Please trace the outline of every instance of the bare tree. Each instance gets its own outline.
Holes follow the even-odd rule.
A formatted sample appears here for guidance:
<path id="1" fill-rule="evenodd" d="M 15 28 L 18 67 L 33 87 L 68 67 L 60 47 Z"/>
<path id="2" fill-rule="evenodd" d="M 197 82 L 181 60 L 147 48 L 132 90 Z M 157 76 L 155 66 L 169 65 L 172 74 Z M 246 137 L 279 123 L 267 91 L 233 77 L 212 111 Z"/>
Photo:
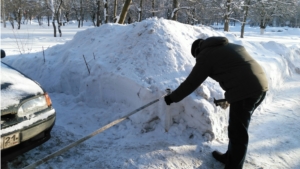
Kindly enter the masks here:
<path id="1" fill-rule="evenodd" d="M 21 0 L 9 0 L 5 1 L 1 1 L 1 3 L 5 4 L 5 8 L 4 12 L 7 13 L 8 18 L 7 18 L 10 22 L 13 29 L 14 27 L 14 21 L 18 22 L 17 23 L 17 29 L 20 29 L 21 27 L 21 20 L 23 16 L 23 12 L 25 4 L 26 3 Z"/>
<path id="2" fill-rule="evenodd" d="M 250 5 L 250 1 L 252 0 L 246 0 L 245 3 L 244 7 L 243 5 L 244 12 L 243 21 L 242 22 L 241 29 L 241 33 L 240 37 L 243 38 L 244 38 L 244 29 L 245 27 L 248 14 L 249 7 Z"/>
<path id="3" fill-rule="evenodd" d="M 79 29 L 81 25 L 82 27 L 83 17 L 83 5 L 82 1 L 84 0 L 73 0 L 72 6 L 72 10 L 75 12 L 75 16 L 78 23 L 78 27 Z"/>
<path id="4" fill-rule="evenodd" d="M 261 33 L 262 34 L 264 34 L 265 29 L 270 22 L 275 18 L 282 18 L 291 17 L 296 12 L 296 8 L 297 4 L 295 0 L 287 0 L 283 2 L 284 1 L 271 0 L 267 0 L 269 1 L 257 1 L 253 7 L 254 13 L 255 13 L 259 16 L 257 18 L 260 23 Z"/>
<path id="5" fill-rule="evenodd" d="M 63 8 L 62 13 L 64 18 L 67 23 L 69 22 L 72 14 L 72 2 L 73 4 L 72 0 L 64 0 L 62 6 L 62 10 Z"/>
<path id="6" fill-rule="evenodd" d="M 62 0 L 45 0 L 48 8 L 52 13 L 52 23 L 54 31 L 54 37 L 56 37 L 56 29 L 55 20 L 57 21 L 59 34 L 60 34 L 60 38 L 62 36 L 61 25 L 60 16 L 61 12 Z"/>

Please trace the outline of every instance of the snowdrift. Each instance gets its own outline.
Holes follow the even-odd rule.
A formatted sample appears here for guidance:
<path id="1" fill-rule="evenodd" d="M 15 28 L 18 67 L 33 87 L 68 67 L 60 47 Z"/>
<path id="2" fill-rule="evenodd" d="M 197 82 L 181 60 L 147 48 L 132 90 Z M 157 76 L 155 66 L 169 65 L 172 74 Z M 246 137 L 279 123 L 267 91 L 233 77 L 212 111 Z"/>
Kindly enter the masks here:
<path id="1" fill-rule="evenodd" d="M 154 18 L 128 25 L 106 24 L 98 28 L 93 28 L 77 33 L 72 40 L 62 45 L 57 45 L 45 51 L 45 58 L 42 52 L 35 55 L 23 55 L 17 59 L 8 58 L 6 62 L 19 69 L 40 83 L 50 92 L 64 93 L 75 96 L 74 102 L 83 102 L 92 107 L 105 107 L 107 102 L 113 102 L 127 108 L 120 111 L 120 116 L 145 104 L 163 95 L 166 88 L 176 89 L 191 70 L 195 62 L 190 53 L 190 47 L 193 41 L 198 38 L 206 38 L 210 36 L 227 36 L 231 42 L 244 45 L 249 52 L 264 68 L 270 80 L 270 91 L 267 96 L 266 102 L 271 101 L 273 95 L 271 91 L 276 90 L 283 84 L 282 79 L 299 74 L 300 52 L 299 47 L 293 46 L 289 53 L 284 53 L 279 48 L 288 48 L 275 42 L 259 43 L 251 43 L 242 41 L 230 33 L 221 33 L 204 26 L 191 26 L 168 20 Z M 224 97 L 223 92 L 217 83 L 208 78 L 195 92 L 177 104 L 172 104 L 170 108 L 173 121 L 171 132 L 184 132 L 187 127 L 196 128 L 208 140 L 226 138 L 228 113 L 213 104 L 213 98 L 220 99 Z M 158 125 L 163 125 L 166 108 L 163 100 L 145 109 L 130 118 L 136 124 L 145 124 L 158 117 L 159 121 Z M 276 46 L 278 50 L 274 50 L 271 46 Z M 276 75 L 270 71 L 277 71 Z M 281 57 L 273 57 L 279 54 Z"/>

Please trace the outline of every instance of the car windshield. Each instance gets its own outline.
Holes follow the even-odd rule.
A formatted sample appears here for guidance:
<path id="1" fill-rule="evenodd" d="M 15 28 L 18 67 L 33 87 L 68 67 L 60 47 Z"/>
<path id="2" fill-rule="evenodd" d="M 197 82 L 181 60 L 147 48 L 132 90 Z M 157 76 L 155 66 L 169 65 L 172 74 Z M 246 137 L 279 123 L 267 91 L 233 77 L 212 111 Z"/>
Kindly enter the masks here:
<path id="1" fill-rule="evenodd" d="M 7 109 L 8 107 L 19 104 L 20 100 L 27 97 L 31 95 L 36 95 L 44 93 L 40 86 L 19 72 L 13 69 L 5 64 L 1 63 L 1 110 Z"/>

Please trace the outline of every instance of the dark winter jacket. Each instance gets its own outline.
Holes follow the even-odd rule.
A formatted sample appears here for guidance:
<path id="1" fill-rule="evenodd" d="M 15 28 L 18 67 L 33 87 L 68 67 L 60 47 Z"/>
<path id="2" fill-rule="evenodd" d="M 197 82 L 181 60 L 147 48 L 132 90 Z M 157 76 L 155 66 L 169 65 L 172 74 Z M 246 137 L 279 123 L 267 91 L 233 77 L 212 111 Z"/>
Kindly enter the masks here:
<path id="1" fill-rule="evenodd" d="M 210 37 L 200 43 L 195 51 L 196 63 L 192 71 L 186 79 L 170 96 L 171 100 L 175 102 L 178 102 L 190 94 L 208 77 L 210 77 L 218 82 L 225 92 L 225 98 L 230 103 L 238 101 L 263 92 L 268 90 L 268 82 L 265 73 L 261 67 L 247 52 L 244 47 L 236 44 L 228 43 L 228 39 L 224 37 Z"/>

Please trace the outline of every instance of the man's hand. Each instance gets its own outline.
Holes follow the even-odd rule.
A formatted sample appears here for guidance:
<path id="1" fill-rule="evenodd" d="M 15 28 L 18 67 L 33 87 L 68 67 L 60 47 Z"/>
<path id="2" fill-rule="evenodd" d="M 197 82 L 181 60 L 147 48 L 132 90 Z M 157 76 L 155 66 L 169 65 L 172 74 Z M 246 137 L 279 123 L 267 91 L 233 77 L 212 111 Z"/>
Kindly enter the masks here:
<path id="1" fill-rule="evenodd" d="M 218 100 L 214 99 L 214 102 L 216 106 L 220 106 L 221 108 L 225 110 L 226 109 L 228 108 L 230 104 L 225 100 L 227 99 L 222 99 Z"/>
<path id="2" fill-rule="evenodd" d="M 170 97 L 170 95 L 168 95 L 164 97 L 164 99 L 167 105 L 170 105 L 172 102 L 173 104 L 173 102 Z"/>

